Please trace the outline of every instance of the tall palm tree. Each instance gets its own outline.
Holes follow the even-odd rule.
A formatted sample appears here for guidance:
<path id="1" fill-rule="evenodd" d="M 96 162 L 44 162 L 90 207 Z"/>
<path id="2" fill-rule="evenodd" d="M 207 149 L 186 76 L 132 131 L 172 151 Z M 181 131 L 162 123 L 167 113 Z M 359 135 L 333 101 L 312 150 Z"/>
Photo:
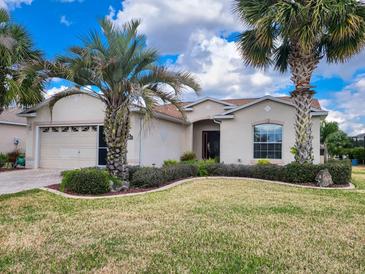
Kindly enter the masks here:
<path id="1" fill-rule="evenodd" d="M 313 161 L 311 108 L 314 92 L 311 83 L 311 78 L 321 59 L 325 57 L 328 63 L 339 62 L 344 62 L 361 51 L 365 44 L 365 4 L 357 0 L 235 0 L 235 11 L 248 28 L 239 35 L 238 47 L 245 62 L 249 65 L 261 68 L 273 65 L 275 69 L 284 72 L 290 69 L 292 75 L 291 79 L 295 85 L 295 90 L 290 94 L 296 107 L 296 142 L 295 146 L 296 156 L 296 161 L 303 163 Z"/>
<path id="2" fill-rule="evenodd" d="M 9 15 L 6 10 L 0 8 L 0 115 L 4 109 L 13 103 L 24 106 L 29 106 L 39 102 L 43 99 L 43 87 L 44 81 L 38 76 L 36 72 L 28 68 L 26 74 L 21 73 L 23 67 L 28 66 L 28 63 L 42 58 L 42 54 L 38 51 L 33 49 L 33 44 L 30 37 L 23 27 L 11 22 Z"/>
<path id="3" fill-rule="evenodd" d="M 183 91 L 188 88 L 199 92 L 200 87 L 196 80 L 189 73 L 182 71 L 176 72 L 168 70 L 165 66 L 158 66 L 159 57 L 157 51 L 146 47 L 146 37 L 137 33 L 140 21 L 132 21 L 119 28 L 115 27 L 108 19 L 100 20 L 101 32 L 93 31 L 84 39 L 82 47 L 71 47 L 69 56 L 59 57 L 54 64 L 47 63 L 45 68 L 51 76 L 62 77 L 73 82 L 80 87 L 93 87 L 88 91 L 93 93 L 106 105 L 104 131 L 108 148 L 107 161 L 107 168 L 110 173 L 121 178 L 126 181 L 128 177 L 127 158 L 127 142 L 130 131 L 130 118 L 131 108 L 136 106 L 140 108 L 147 117 L 151 117 L 155 106 L 163 101 L 173 104 L 181 111 L 180 98 Z M 67 92 L 53 98 L 52 105 L 63 97 L 75 94 L 74 92 Z M 77 93 L 83 93 L 81 89 Z"/>

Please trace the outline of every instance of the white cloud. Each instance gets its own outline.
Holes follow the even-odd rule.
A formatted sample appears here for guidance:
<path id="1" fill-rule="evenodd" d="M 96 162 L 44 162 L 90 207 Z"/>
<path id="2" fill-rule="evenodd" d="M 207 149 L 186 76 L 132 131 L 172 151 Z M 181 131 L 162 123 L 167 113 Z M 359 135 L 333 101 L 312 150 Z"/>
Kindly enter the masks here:
<path id="1" fill-rule="evenodd" d="M 347 86 L 341 91 L 334 94 L 332 98 L 326 100 L 321 102 L 323 107 L 330 109 L 329 115 L 327 119 L 329 120 L 338 122 L 343 130 L 352 135 L 356 135 L 365 132 L 365 109 L 364 105 L 365 99 L 365 74 L 358 76 L 353 82 L 353 83 Z"/>
<path id="2" fill-rule="evenodd" d="M 330 64 L 326 63 L 325 59 L 321 62 L 318 68 L 315 72 L 315 75 L 325 78 L 330 78 L 336 76 L 338 76 L 345 80 L 350 80 L 355 74 L 359 69 L 364 68 L 365 52 L 365 48 L 362 52 L 352 57 L 351 59 L 344 63 Z"/>
<path id="3" fill-rule="evenodd" d="M 29 5 L 31 4 L 33 0 L 0 0 L 0 8 L 8 9 L 12 9 L 20 7 L 23 4 Z"/>
<path id="4" fill-rule="evenodd" d="M 68 20 L 66 16 L 64 15 L 62 15 L 60 19 L 60 23 L 68 27 L 72 25 L 72 22 Z"/>
<path id="5" fill-rule="evenodd" d="M 163 54 L 176 54 L 186 49 L 191 33 L 201 29 L 204 33 L 219 34 L 230 33 L 233 31 L 241 29 L 240 24 L 234 20 L 235 16 L 232 13 L 232 1 L 212 0 L 180 0 L 176 1 L 166 0 L 126 0 L 122 2 L 123 10 L 116 12 L 111 6 L 108 18 L 113 20 L 115 24 L 120 26 L 132 19 L 142 19 L 141 31 L 147 35 L 149 45 L 158 48 Z"/>
<path id="6" fill-rule="evenodd" d="M 47 90 L 46 91 L 46 96 L 44 97 L 48 98 L 56 94 L 68 89 L 69 87 L 62 85 L 58 87 L 53 87 Z"/>
<path id="7" fill-rule="evenodd" d="M 194 73 L 200 81 L 203 88 L 203 96 L 212 96 L 221 98 L 257 97 L 269 94 L 275 95 L 281 89 L 291 84 L 288 76 L 284 76 L 271 70 L 264 71 L 245 66 L 237 50 L 234 42 L 229 42 L 219 37 L 210 35 L 201 31 L 192 34 L 189 40 L 187 49 L 179 56 L 176 66 Z"/>

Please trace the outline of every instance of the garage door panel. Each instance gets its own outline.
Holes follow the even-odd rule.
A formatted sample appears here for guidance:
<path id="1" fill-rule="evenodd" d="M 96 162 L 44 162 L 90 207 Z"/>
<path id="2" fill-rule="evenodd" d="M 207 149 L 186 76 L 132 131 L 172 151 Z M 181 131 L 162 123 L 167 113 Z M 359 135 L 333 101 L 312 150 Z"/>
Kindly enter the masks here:
<path id="1" fill-rule="evenodd" d="M 45 168 L 52 168 L 69 169 L 94 166 L 97 164 L 97 132 L 92 130 L 85 131 L 81 131 L 79 126 L 79 132 L 74 132 L 70 131 L 66 132 L 53 132 L 52 130 L 46 131 L 41 130 L 40 139 L 40 167 Z"/>

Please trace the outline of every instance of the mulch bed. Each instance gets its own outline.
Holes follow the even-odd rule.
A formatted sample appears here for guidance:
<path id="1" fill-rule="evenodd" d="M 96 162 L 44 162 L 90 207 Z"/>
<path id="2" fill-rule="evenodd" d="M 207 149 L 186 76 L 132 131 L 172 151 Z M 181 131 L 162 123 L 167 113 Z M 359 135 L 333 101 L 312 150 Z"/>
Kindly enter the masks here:
<path id="1" fill-rule="evenodd" d="M 157 187 L 153 188 L 142 188 L 130 189 L 126 191 L 115 192 L 111 192 L 103 194 L 97 195 L 93 195 L 79 194 L 69 191 L 65 191 L 64 193 L 77 196 L 93 197 L 98 196 L 96 197 L 103 196 L 110 196 L 123 195 L 133 193 L 135 193 L 145 192 L 159 188 Z M 53 184 L 55 185 L 51 185 L 47 186 L 47 188 L 55 190 L 60 191 L 60 184 Z"/>
<path id="2" fill-rule="evenodd" d="M 127 191 L 111 192 L 107 193 L 98 195 L 94 195 L 80 194 L 69 191 L 65 191 L 64 193 L 71 195 L 77 196 L 94 197 L 113 196 L 129 194 L 134 193 L 139 193 L 146 192 L 160 188 L 171 184 L 180 180 L 176 180 L 166 184 L 159 186 L 161 187 L 147 188 L 137 188 L 126 190 Z M 53 184 L 45 187 L 47 188 L 55 190 L 56 190 L 61 192 L 60 188 L 60 184 Z M 313 183 L 305 183 L 301 184 L 291 184 L 293 185 L 306 186 L 316 188 L 320 188 L 320 187 Z M 335 184 L 326 188 L 346 188 L 350 186 L 350 184 L 344 184 L 338 185 Z M 229 179 L 229 177 L 226 178 Z"/>

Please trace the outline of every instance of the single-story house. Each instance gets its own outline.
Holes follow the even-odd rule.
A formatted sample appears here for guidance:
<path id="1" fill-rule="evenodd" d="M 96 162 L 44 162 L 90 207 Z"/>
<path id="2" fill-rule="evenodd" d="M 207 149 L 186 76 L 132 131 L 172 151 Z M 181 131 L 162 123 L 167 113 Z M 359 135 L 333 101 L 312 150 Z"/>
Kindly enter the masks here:
<path id="1" fill-rule="evenodd" d="M 194 151 L 199 159 L 218 158 L 224 163 L 247 164 L 254 164 L 260 159 L 269 159 L 272 163 L 285 164 L 292 162 L 294 158 L 290 151 L 295 141 L 295 108 L 289 97 L 278 97 L 266 96 L 261 98 L 221 100 L 212 98 L 205 98 L 192 102 L 186 102 L 182 104 L 186 115 L 186 121 L 179 111 L 171 105 L 163 105 L 156 107 L 153 119 L 145 121 L 138 108 L 133 109 L 131 117 L 131 132 L 128 144 L 128 160 L 130 165 L 159 166 L 167 159 L 179 159 L 182 154 L 187 151 Z M 38 105 L 23 112 L 19 115 L 27 118 L 27 147 L 26 154 L 27 168 L 57 168 L 64 169 L 105 165 L 107 150 L 103 135 L 104 105 L 99 99 L 91 94 L 81 94 L 63 98 L 54 105 L 52 119 L 49 107 L 49 99 Z M 318 101 L 314 99 L 312 108 L 314 159 L 316 163 L 320 163 L 320 121 L 327 116 L 327 112 L 321 109 Z"/>
<path id="2" fill-rule="evenodd" d="M 0 153 L 9 153 L 18 150 L 21 152 L 25 152 L 26 146 L 27 122 L 26 118 L 17 116 L 18 113 L 22 110 L 16 107 L 12 107 L 4 110 L 0 115 Z"/>

